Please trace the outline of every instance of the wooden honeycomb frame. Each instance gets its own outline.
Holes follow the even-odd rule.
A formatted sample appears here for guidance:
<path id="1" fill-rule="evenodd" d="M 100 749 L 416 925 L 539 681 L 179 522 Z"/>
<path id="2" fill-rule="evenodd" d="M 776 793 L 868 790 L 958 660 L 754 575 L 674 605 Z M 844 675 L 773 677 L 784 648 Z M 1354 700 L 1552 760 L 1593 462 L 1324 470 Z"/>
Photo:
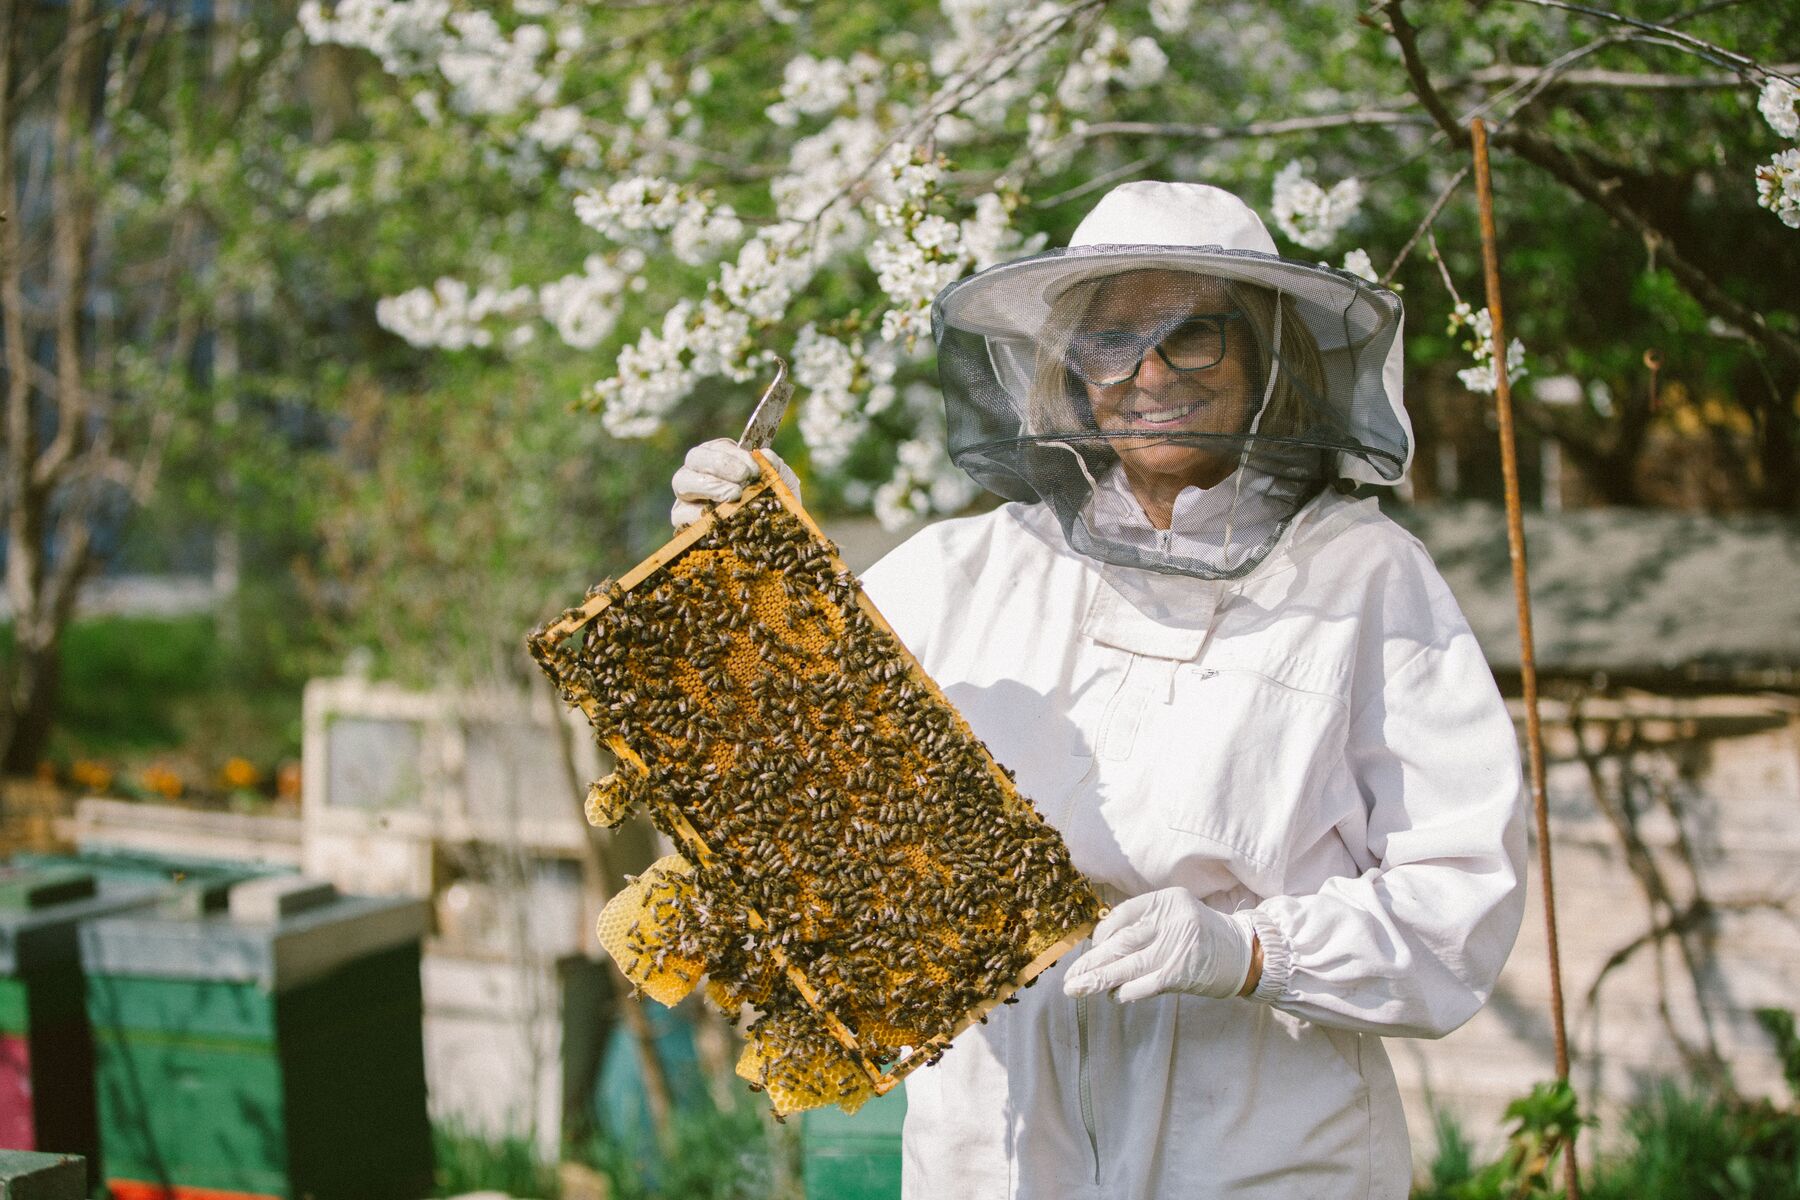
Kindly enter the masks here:
<path id="1" fill-rule="evenodd" d="M 806 785 L 811 812 L 780 812 L 775 851 L 801 901 L 773 922 L 752 906 L 737 915 L 774 970 L 835 1042 L 842 1078 L 827 1087 L 770 1080 L 769 1062 L 791 1048 L 753 1041 L 739 1072 L 768 1089 L 777 1113 L 834 1101 L 848 1109 L 888 1090 L 1048 967 L 1089 932 L 1101 906 L 1047 826 L 866 597 L 830 543 L 759 453 L 762 475 L 737 502 L 716 506 L 645 561 L 531 637 L 531 650 L 570 702 L 583 708 L 622 768 L 590 792 L 590 820 L 615 824 L 639 801 L 682 851 L 611 904 L 602 939 L 634 983 L 667 1004 L 679 999 L 708 962 L 681 955 L 658 913 L 691 902 L 711 869 L 714 880 L 750 881 L 771 849 L 766 824 L 750 840 L 723 805 L 759 762 L 798 753 L 821 765 L 807 779 L 850 778 L 868 784 L 863 790 Z M 805 750 L 734 742 L 723 709 L 785 668 L 829 697 L 809 710 L 799 698 L 786 702 Z M 882 879 L 906 880 L 956 910 L 966 886 L 972 893 L 961 923 L 941 919 L 927 930 L 892 901 L 874 916 L 825 890 L 872 877 L 858 862 L 868 855 L 892 865 Z M 977 972 L 961 972 L 963 995 L 981 978 L 979 994 L 948 1028 L 905 1017 L 923 983 L 956 984 L 945 961 L 964 962 L 998 944 Z M 596 695 L 599 668 L 583 654 L 609 655 L 615 679 L 650 680 L 661 701 Z M 709 969 L 712 997 L 730 1012 L 745 1001 L 765 1008 L 782 986 L 739 985 Z M 793 849 L 833 820 L 858 844 L 859 857 Z M 948 776 L 961 782 L 949 801 L 925 808 L 898 798 L 893 780 L 911 769 L 898 793 L 909 796 Z M 905 841 L 905 823 L 866 820 L 901 808 L 950 836 L 942 842 Z M 697 637 L 709 647 L 706 669 L 658 654 L 663 641 L 694 646 Z M 849 707 L 858 689 L 898 700 L 905 718 Z M 697 588 L 710 606 L 702 632 L 681 587 Z M 733 556 L 742 547 L 795 564 L 780 570 Z M 965 811 L 987 834 L 968 836 L 952 827 Z M 904 732 L 922 739 L 898 761 L 893 744 Z M 800 805 L 795 782 L 778 803 Z M 832 1056 L 815 1046 L 805 1050 L 820 1065 Z M 883 987 L 866 987 L 872 971 L 885 971 Z M 862 991 L 846 993 L 846 978 L 865 980 Z M 880 763 L 856 757 L 872 745 Z M 902 964 L 871 968 L 868 956 Z"/>

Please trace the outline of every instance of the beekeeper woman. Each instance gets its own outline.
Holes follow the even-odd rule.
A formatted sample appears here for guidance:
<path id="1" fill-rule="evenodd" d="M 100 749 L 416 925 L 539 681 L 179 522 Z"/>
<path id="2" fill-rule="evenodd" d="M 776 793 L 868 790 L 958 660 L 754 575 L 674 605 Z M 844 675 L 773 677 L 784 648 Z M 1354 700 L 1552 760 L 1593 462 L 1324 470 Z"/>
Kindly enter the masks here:
<path id="1" fill-rule="evenodd" d="M 1424 549 L 1367 500 L 1354 500 L 1333 483 L 1399 481 L 1412 453 L 1399 376 L 1401 304 L 1394 294 L 1342 272 L 1280 258 L 1258 217 L 1229 193 L 1194 184 L 1130 183 L 1106 195 L 1064 249 L 998 266 L 945 288 L 933 309 L 952 458 L 1011 504 L 926 528 L 865 574 L 867 593 L 1050 822 L 1112 908 L 1088 943 L 907 1083 L 903 1192 L 910 1198 L 1405 1197 L 1411 1178 L 1408 1134 L 1383 1037 L 1440 1037 L 1468 1019 L 1488 997 L 1523 915 L 1522 788 L 1513 730 L 1478 646 Z M 709 443 L 676 476 L 677 522 L 735 491 L 749 464 L 730 449 Z"/>

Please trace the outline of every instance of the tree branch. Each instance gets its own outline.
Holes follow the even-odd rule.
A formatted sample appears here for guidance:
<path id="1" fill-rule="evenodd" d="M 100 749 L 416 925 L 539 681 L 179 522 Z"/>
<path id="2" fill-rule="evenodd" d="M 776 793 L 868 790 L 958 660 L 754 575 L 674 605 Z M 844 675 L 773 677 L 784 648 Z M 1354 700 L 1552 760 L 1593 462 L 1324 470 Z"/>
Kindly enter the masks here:
<path id="1" fill-rule="evenodd" d="M 1517 0 L 1522 3 L 1574 13 L 1620 24 L 1642 33 L 1652 34 L 1664 44 L 1669 44 L 1709 61 L 1737 68 L 1749 75 L 1764 76 L 1779 73 L 1760 65 L 1748 57 L 1666 25 L 1562 0 Z"/>
<path id="2" fill-rule="evenodd" d="M 1032 201 L 1030 206 L 1034 208 L 1051 208 L 1108 187 L 1119 180 L 1130 177 L 1157 160 L 1158 156 L 1153 154 L 1139 158 L 1048 198 Z"/>
<path id="3" fill-rule="evenodd" d="M 86 104 L 85 85 L 89 76 L 87 47 L 97 29 L 90 17 L 96 0 L 73 0 L 69 12 L 70 45 L 60 65 L 52 140 L 52 212 L 51 283 L 56 295 L 55 337 L 57 384 L 57 426 L 50 445 L 31 467 L 31 485 L 47 493 L 69 461 L 79 452 L 87 436 L 88 398 L 83 373 L 82 325 L 89 241 L 93 227 L 91 199 L 82 177 L 88 128 L 82 112 Z"/>
<path id="4" fill-rule="evenodd" d="M 1394 38 L 1402 53 L 1403 64 L 1416 96 L 1442 132 L 1457 146 L 1469 144 L 1471 134 L 1451 112 L 1434 85 L 1418 50 L 1415 29 L 1404 13 L 1402 0 L 1385 0 L 1382 7 L 1389 21 L 1389 32 Z"/>
<path id="5" fill-rule="evenodd" d="M 19 31 L 16 0 L 0 0 L 0 213 L 5 219 L 0 222 L 0 328 L 3 332 L 7 370 L 6 413 L 8 490 L 26 478 L 35 447 L 34 424 L 30 418 L 31 369 L 33 365 L 24 330 L 23 245 L 22 222 L 16 200 L 14 136 L 18 119 L 14 96 L 14 71 Z"/>
<path id="6" fill-rule="evenodd" d="M 1773 354 L 1793 366 L 1800 367 L 1800 340 L 1771 327 L 1761 314 L 1730 297 L 1713 279 L 1685 256 L 1670 237 L 1617 193 L 1616 184 L 1604 181 L 1544 136 L 1526 131 L 1503 129 L 1493 132 L 1492 141 L 1543 170 L 1657 249 L 1659 260 L 1694 298 L 1716 315 L 1744 329 Z M 1384 0 L 1383 6 L 1415 94 L 1448 139 L 1456 146 L 1468 145 L 1470 135 L 1445 104 L 1418 52 L 1416 32 L 1403 11 L 1403 0 Z M 1527 0 L 1564 8 L 1551 0 Z"/>
<path id="7" fill-rule="evenodd" d="M 1762 314 L 1729 296 L 1708 274 L 1688 260 L 1670 237 L 1617 194 L 1616 185 L 1600 179 L 1562 149 L 1536 133 L 1504 129 L 1493 135 L 1493 141 L 1542 169 L 1657 249 L 1658 260 L 1701 304 L 1726 321 L 1744 329 L 1773 354 L 1795 368 L 1800 368 L 1800 340 L 1773 328 Z"/>
<path id="8" fill-rule="evenodd" d="M 1648 73 L 1592 68 L 1565 72 L 1556 78 L 1552 86 L 1578 88 L 1670 91 L 1728 89 L 1746 86 L 1742 75 L 1689 75 L 1666 73 Z M 1529 82 L 1542 68 L 1504 64 L 1498 64 L 1477 70 L 1459 79 L 1448 82 L 1447 87 Z M 1782 63 L 1770 69 L 1784 75 L 1800 72 L 1800 63 Z"/>
<path id="9" fill-rule="evenodd" d="M 1070 24 L 1104 5 L 1107 0 L 1077 0 L 1070 8 L 1056 12 L 1016 31 L 1000 42 L 978 62 L 944 83 L 922 107 L 920 114 L 887 138 L 858 172 L 840 185 L 834 193 L 815 209 L 807 224 L 811 225 L 859 184 L 882 160 L 890 148 L 929 128 L 943 115 L 950 113 L 996 82 Z"/>
<path id="10" fill-rule="evenodd" d="M 1156 136 L 1202 140 L 1222 140 L 1279 136 L 1343 127 L 1376 126 L 1429 125 L 1430 121 L 1416 113 L 1380 110 L 1359 111 L 1297 117 L 1232 126 L 1200 123 L 1099 122 L 1088 126 L 1078 134 L 1068 135 L 1085 141 L 1105 136 Z"/>
<path id="11" fill-rule="evenodd" d="M 1443 208 L 1471 170 L 1470 165 L 1463 165 L 1440 192 L 1421 221 L 1381 278 L 1381 286 L 1390 287 L 1395 276 L 1421 238 L 1426 234 Z"/>

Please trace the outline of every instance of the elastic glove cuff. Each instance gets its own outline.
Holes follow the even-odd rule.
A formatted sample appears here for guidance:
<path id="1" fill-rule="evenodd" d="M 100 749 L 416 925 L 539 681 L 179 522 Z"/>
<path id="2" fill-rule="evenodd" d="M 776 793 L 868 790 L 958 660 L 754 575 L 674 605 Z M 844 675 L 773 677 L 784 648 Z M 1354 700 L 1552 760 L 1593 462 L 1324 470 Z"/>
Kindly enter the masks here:
<path id="1" fill-rule="evenodd" d="M 1288 937 L 1268 915 L 1259 909 L 1251 908 L 1233 914 L 1234 919 L 1246 920 L 1253 935 L 1261 943 L 1263 957 L 1261 974 L 1257 986 L 1247 999 L 1267 1004 L 1274 1004 L 1287 990 L 1293 967 L 1293 949 Z"/>
<path id="2" fill-rule="evenodd" d="M 1183 989 L 1196 994 L 1217 998 L 1229 998 L 1239 995 L 1247 978 L 1253 958 L 1254 930 L 1242 914 L 1233 914 L 1225 919 L 1233 935 L 1217 939 L 1205 973 L 1194 980 L 1193 984 Z"/>

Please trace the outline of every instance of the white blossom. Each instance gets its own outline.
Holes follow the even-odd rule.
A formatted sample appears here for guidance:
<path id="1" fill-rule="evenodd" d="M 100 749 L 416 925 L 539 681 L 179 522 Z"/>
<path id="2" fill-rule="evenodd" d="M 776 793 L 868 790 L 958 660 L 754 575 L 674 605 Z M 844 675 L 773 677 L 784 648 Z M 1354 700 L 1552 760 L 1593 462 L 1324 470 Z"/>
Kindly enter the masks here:
<path id="1" fill-rule="evenodd" d="M 1785 80 L 1772 77 L 1765 83 L 1759 95 L 1758 110 L 1776 133 L 1790 139 L 1800 138 L 1800 89 Z"/>
<path id="2" fill-rule="evenodd" d="M 1188 27 L 1192 16 L 1193 0 L 1150 0 L 1149 13 L 1153 25 L 1161 32 L 1167 34 L 1180 33 Z"/>
<path id="3" fill-rule="evenodd" d="M 898 230 L 886 230 L 870 244 L 866 258 L 876 273 L 878 286 L 897 305 L 928 303 L 937 293 L 963 273 L 963 266 L 958 257 L 944 257 L 929 250 Z"/>
<path id="4" fill-rule="evenodd" d="M 1042 96 L 1034 96 L 1026 120 L 1026 150 L 1035 159 L 1039 170 L 1046 173 L 1060 172 L 1072 162 L 1078 146 L 1075 137 L 1065 137 L 1059 111 L 1052 110 Z"/>
<path id="5" fill-rule="evenodd" d="M 830 471 L 842 466 L 869 423 L 858 407 L 855 391 L 859 374 L 859 350 L 836 338 L 821 334 L 810 322 L 799 330 L 792 352 L 795 382 L 808 390 L 799 414 L 799 430 L 817 468 Z"/>
<path id="6" fill-rule="evenodd" d="M 555 150 L 569 146 L 583 129 L 583 115 L 573 106 L 560 106 L 543 109 L 525 126 L 525 135 L 547 149 Z"/>
<path id="7" fill-rule="evenodd" d="M 312 192 L 308 197 L 305 208 L 307 220 L 317 222 L 350 210 L 354 205 L 354 192 L 348 183 L 340 182 L 331 186 Z"/>
<path id="8" fill-rule="evenodd" d="M 630 119 L 640 121 L 652 116 L 657 108 L 659 97 L 673 93 L 674 87 L 673 77 L 661 61 L 651 60 L 640 73 L 629 81 L 626 91 L 627 98 L 623 113 Z"/>
<path id="9" fill-rule="evenodd" d="M 1328 190 L 1305 176 L 1303 167 L 1298 161 L 1291 161 L 1275 176 L 1272 212 L 1277 225 L 1290 240 L 1308 249 L 1319 250 L 1330 244 L 1341 230 L 1355 215 L 1361 203 L 1362 186 L 1359 180 L 1350 178 L 1339 181 Z"/>
<path id="10" fill-rule="evenodd" d="M 797 140 L 790 151 L 786 170 L 770 182 L 770 192 L 781 218 L 802 221 L 816 220 L 822 207 L 838 198 L 851 181 L 860 175 L 872 181 L 887 182 L 882 168 L 906 152 L 899 146 L 890 147 L 884 156 L 881 149 L 890 139 L 880 123 L 868 116 L 839 116 L 812 135 Z M 880 155 L 881 159 L 871 171 L 863 169 Z"/>
<path id="11" fill-rule="evenodd" d="M 979 127 L 972 120 L 955 113 L 946 113 L 936 118 L 931 135 L 938 145 L 945 147 L 953 147 L 971 142 L 980 132 Z"/>
<path id="12" fill-rule="evenodd" d="M 1775 213 L 1784 224 L 1794 228 L 1800 228 L 1800 150 L 1789 149 L 1774 155 L 1770 161 L 1757 168 L 1756 175 L 1759 205 Z"/>
<path id="13" fill-rule="evenodd" d="M 689 322 L 695 307 L 688 301 L 679 302 L 666 313 L 661 327 L 646 326 L 635 343 L 621 348 L 614 375 L 595 384 L 593 394 L 600 405 L 602 425 L 613 437 L 634 438 L 650 436 L 662 428 L 664 418 L 691 390 L 696 379 L 683 362 Z"/>
<path id="14" fill-rule="evenodd" d="M 850 105 L 863 114 L 872 111 L 885 93 L 882 81 L 885 69 L 881 61 L 871 54 L 859 51 L 848 60 L 829 58 L 820 59 L 803 53 L 786 64 L 778 102 L 765 110 L 765 115 L 777 125 L 792 127 L 803 116 L 824 114 Z"/>
<path id="15" fill-rule="evenodd" d="M 956 512 L 973 500 L 980 488 L 947 458 L 941 436 L 931 430 L 920 436 L 902 443 L 898 449 L 896 470 L 891 478 L 876 488 L 873 497 L 873 511 L 885 529 L 897 529 L 916 519 L 938 513 Z"/>
<path id="16" fill-rule="evenodd" d="M 1127 47 L 1126 60 L 1122 68 L 1115 73 L 1114 80 L 1128 91 L 1152 85 L 1161 80 L 1167 71 L 1168 56 L 1153 37 L 1141 36 L 1132 40 Z"/>
<path id="17" fill-rule="evenodd" d="M 1371 282 L 1378 282 L 1379 278 L 1367 251 L 1359 247 L 1347 252 L 1340 268 L 1347 273 L 1356 275 Z"/>
<path id="18" fill-rule="evenodd" d="M 582 271 L 540 286 L 537 295 L 540 312 L 567 345 L 583 351 L 599 344 L 615 328 L 620 312 L 625 277 L 600 255 L 589 255 Z"/>
<path id="19" fill-rule="evenodd" d="M 488 12 L 478 10 L 453 13 L 448 19 L 457 36 L 454 42 L 440 53 L 437 67 L 452 88 L 452 105 L 465 113 L 500 116 L 517 111 L 544 85 L 545 79 L 538 69 L 538 61 L 549 47 L 549 34 L 542 25 L 523 24 L 508 36 Z"/>
<path id="20" fill-rule="evenodd" d="M 750 356 L 753 345 L 750 335 L 751 317 L 747 312 L 708 298 L 698 306 L 697 317 L 688 332 L 689 367 L 696 377 L 723 376 L 737 382 L 744 382 L 752 377 L 755 368 Z"/>
<path id="21" fill-rule="evenodd" d="M 981 270 L 1015 253 L 1033 251 L 1043 243 L 1041 235 L 1025 242 L 1010 224 L 1005 201 L 998 193 L 987 193 L 976 200 L 974 217 L 957 223 L 930 210 L 942 176 L 940 163 L 921 153 L 914 153 L 892 169 L 895 201 L 870 206 L 880 231 L 863 253 L 892 306 L 883 316 L 880 331 L 883 342 L 912 352 L 930 327 L 930 303 L 940 290 L 972 268 Z"/>
<path id="22" fill-rule="evenodd" d="M 379 59 L 384 71 L 395 76 L 414 75 L 430 70 L 451 38 L 445 24 L 451 12 L 449 0 L 340 0 L 328 14 L 319 0 L 304 0 L 298 12 L 298 21 L 308 40 L 316 44 L 335 44 L 367 50 Z"/>
<path id="23" fill-rule="evenodd" d="M 492 333 L 482 324 L 493 317 L 512 318 L 529 310 L 535 296 L 529 287 L 502 289 L 487 285 L 474 290 L 464 281 L 444 276 L 431 287 L 416 288 L 397 296 L 384 298 L 376 304 L 377 323 L 415 346 L 454 350 L 491 345 Z"/>
<path id="24" fill-rule="evenodd" d="M 709 206 L 706 195 L 661 177 L 636 176 L 578 195 L 573 202 L 578 219 L 613 240 L 627 242 L 642 234 L 668 233 L 671 248 L 679 260 L 692 266 L 705 261 L 742 236 L 743 225 L 728 205 Z"/>
<path id="25" fill-rule="evenodd" d="M 1464 344 L 1474 357 L 1475 365 L 1457 372 L 1458 379 L 1469 391 L 1481 394 L 1491 394 L 1497 390 L 1498 380 L 1495 363 L 1492 316 L 1488 308 L 1474 310 L 1465 302 L 1458 302 L 1449 317 L 1449 332 L 1453 335 L 1466 329 L 1470 338 Z M 1509 382 L 1518 380 L 1528 373 L 1524 365 L 1524 348 L 1519 339 L 1513 338 L 1507 346 L 1506 369 Z"/>
<path id="26" fill-rule="evenodd" d="M 989 192 L 977 198 L 973 217 L 961 223 L 961 244 L 971 270 L 981 271 L 1008 259 L 1040 250 L 1047 239 L 1047 234 L 1039 233 L 1023 240 L 1011 223 L 1005 202 L 999 194 Z"/>
<path id="27" fill-rule="evenodd" d="M 620 350 L 613 375 L 594 383 L 590 395 L 600 406 L 603 427 L 613 436 L 623 438 L 650 437 L 662 428 L 666 417 L 703 377 L 722 375 L 740 383 L 751 378 L 758 360 L 753 360 L 749 315 L 709 297 L 697 305 L 689 301 L 679 302 L 667 312 L 660 327 L 645 327 L 636 342 Z"/>
<path id="28" fill-rule="evenodd" d="M 926 251 L 935 251 L 946 256 L 954 256 L 960 253 L 961 230 L 958 225 L 935 213 L 923 217 L 915 224 L 911 232 L 911 239 Z"/>
<path id="29" fill-rule="evenodd" d="M 1068 15 L 1063 5 L 1045 0 L 942 0 L 941 9 L 950 27 L 950 36 L 934 42 L 930 58 L 931 74 L 944 81 L 963 76 L 990 60 L 998 41 L 1018 33 L 1021 26 L 1034 30 Z M 1002 77 L 985 76 L 986 86 L 976 89 L 960 102 L 959 113 L 981 129 L 997 129 L 1004 125 L 1013 106 L 1038 90 L 1049 56 L 1047 47 L 1041 46 L 1010 62 L 1008 69 Z"/>
<path id="30" fill-rule="evenodd" d="M 735 261 L 724 265 L 719 276 L 719 288 L 730 303 L 756 318 L 767 321 L 777 320 L 787 309 L 793 297 L 811 278 L 814 272 L 813 256 L 805 253 L 794 243 L 800 230 L 780 227 L 745 242 Z"/>
<path id="31" fill-rule="evenodd" d="M 1085 112 L 1098 105 L 1109 87 L 1114 85 L 1131 90 L 1151 85 L 1163 78 L 1168 62 L 1167 55 L 1152 37 L 1139 37 L 1126 44 L 1113 26 L 1103 24 L 1093 39 L 1064 74 L 1057 88 L 1057 99 L 1069 112 Z"/>
<path id="32" fill-rule="evenodd" d="M 560 55 L 572 55 L 584 48 L 587 43 L 587 33 L 578 21 L 565 19 L 556 25 L 553 32 L 553 39 Z"/>
<path id="33" fill-rule="evenodd" d="M 739 240 L 743 234 L 743 225 L 730 207 L 722 205 L 708 209 L 703 207 L 687 210 L 671 229 L 670 246 L 677 259 L 689 265 L 696 265 L 714 257 L 726 247 Z"/>

